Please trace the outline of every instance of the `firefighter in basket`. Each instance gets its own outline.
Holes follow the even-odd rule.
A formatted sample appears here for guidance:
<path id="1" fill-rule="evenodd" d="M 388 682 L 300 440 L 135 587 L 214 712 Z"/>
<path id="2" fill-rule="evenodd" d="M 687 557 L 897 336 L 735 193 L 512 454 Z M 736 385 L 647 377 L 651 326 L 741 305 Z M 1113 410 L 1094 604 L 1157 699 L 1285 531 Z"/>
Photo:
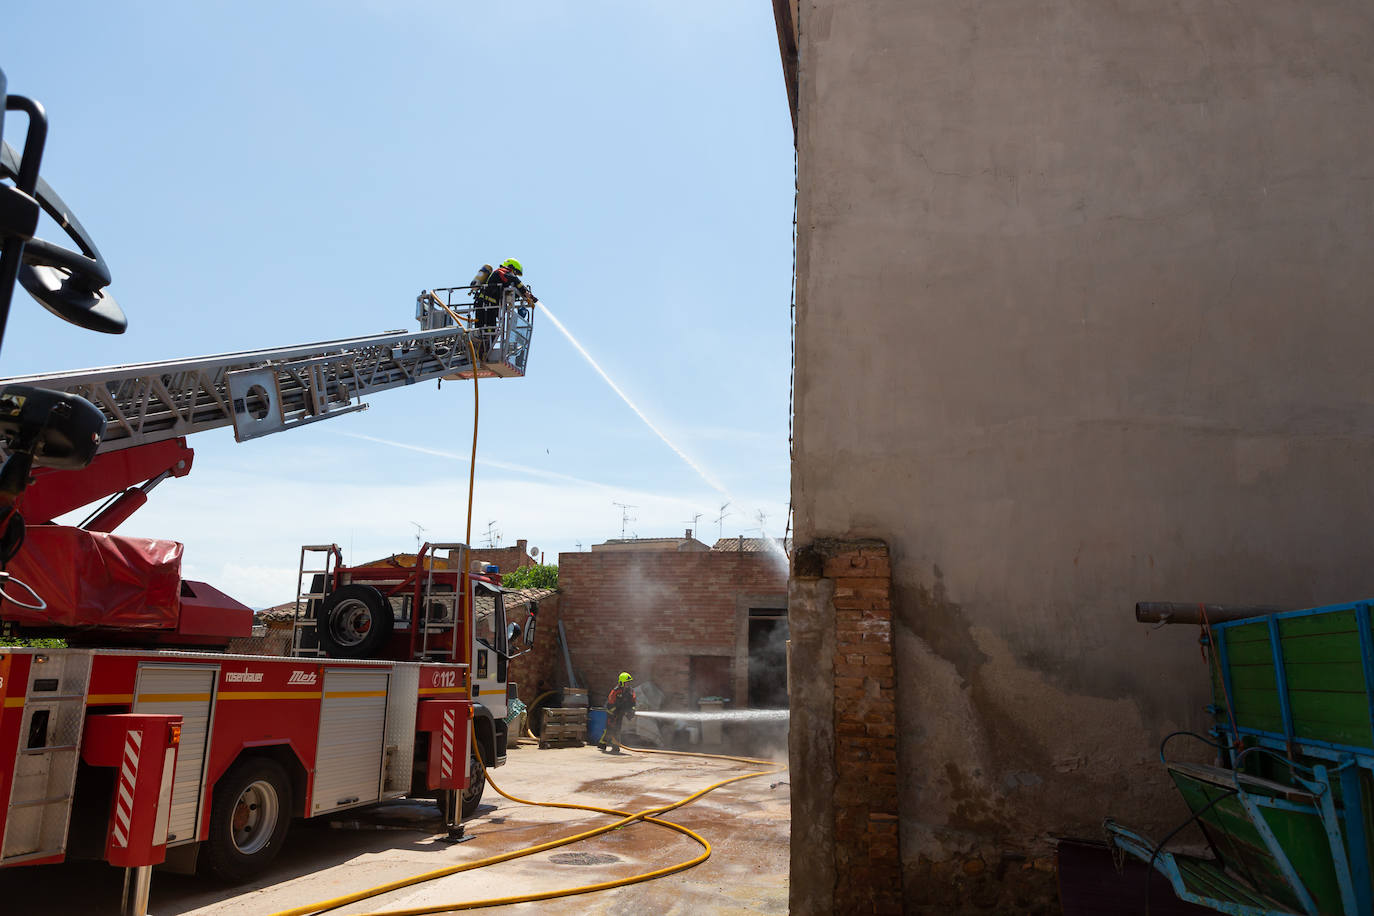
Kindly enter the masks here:
<path id="1" fill-rule="evenodd" d="M 610 743 L 612 753 L 621 753 L 619 737 L 625 719 L 634 712 L 636 704 L 634 689 L 631 685 L 633 678 L 628 672 L 621 672 L 618 683 L 609 693 L 606 706 L 607 712 L 607 723 L 606 728 L 599 742 L 599 748 L 604 751 Z"/>
<path id="2" fill-rule="evenodd" d="M 530 289 L 522 283 L 523 268 L 520 261 L 514 258 L 507 258 L 495 269 L 485 264 L 474 277 L 470 285 L 475 302 L 474 325 L 482 344 L 483 353 L 489 352 L 493 343 L 494 332 L 500 321 L 501 308 L 507 304 L 507 297 L 512 294 L 518 295 L 532 305 L 538 302 Z M 526 314 L 523 305 L 520 310 L 522 317 Z"/>

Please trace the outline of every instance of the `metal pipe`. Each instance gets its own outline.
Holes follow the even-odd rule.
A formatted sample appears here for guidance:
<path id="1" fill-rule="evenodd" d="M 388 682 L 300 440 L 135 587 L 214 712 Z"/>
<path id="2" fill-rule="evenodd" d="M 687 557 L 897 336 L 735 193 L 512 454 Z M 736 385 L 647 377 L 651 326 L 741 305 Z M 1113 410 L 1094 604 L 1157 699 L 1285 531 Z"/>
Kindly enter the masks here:
<path id="1" fill-rule="evenodd" d="M 1135 615 L 1138 622 L 1144 623 L 1200 625 L 1204 623 L 1215 623 L 1261 616 L 1293 609 L 1273 606 L 1229 605 L 1165 602 L 1138 602 L 1135 606 Z"/>
<path id="2" fill-rule="evenodd" d="M 148 916 L 148 911 L 152 866 L 148 865 L 125 869 L 124 896 L 121 910 L 122 916 Z"/>

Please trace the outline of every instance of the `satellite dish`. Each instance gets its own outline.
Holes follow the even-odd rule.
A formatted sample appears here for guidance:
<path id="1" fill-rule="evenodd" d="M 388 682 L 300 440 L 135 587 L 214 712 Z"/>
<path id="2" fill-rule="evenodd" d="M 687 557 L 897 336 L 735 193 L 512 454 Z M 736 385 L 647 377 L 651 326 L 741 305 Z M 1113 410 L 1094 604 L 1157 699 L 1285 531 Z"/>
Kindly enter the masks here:
<path id="1" fill-rule="evenodd" d="M 529 548 L 529 556 L 532 558 L 538 559 L 540 552 L 538 548 L 533 546 Z"/>

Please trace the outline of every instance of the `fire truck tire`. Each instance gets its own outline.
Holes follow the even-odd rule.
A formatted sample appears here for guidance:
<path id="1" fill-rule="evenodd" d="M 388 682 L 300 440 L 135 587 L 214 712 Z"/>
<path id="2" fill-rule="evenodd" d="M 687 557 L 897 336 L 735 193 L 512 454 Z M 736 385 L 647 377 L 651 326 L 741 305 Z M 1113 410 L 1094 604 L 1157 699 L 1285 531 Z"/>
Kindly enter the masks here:
<path id="1" fill-rule="evenodd" d="M 336 589 L 324 602 L 320 610 L 318 633 L 319 645 L 330 658 L 365 659 L 375 657 L 381 653 L 393 632 L 394 618 L 389 604 L 375 588 L 360 584 L 349 584 Z"/>
<path id="2" fill-rule="evenodd" d="M 205 847 L 208 869 L 216 876 L 230 882 L 242 882 L 255 876 L 273 860 L 281 849 L 291 818 L 292 806 L 291 781 L 282 766 L 273 760 L 261 757 L 250 757 L 237 762 L 216 784 L 211 812 L 209 834 Z"/>
<path id="3" fill-rule="evenodd" d="M 469 786 L 461 792 L 461 815 L 463 820 L 471 818 L 477 813 L 485 787 L 486 782 L 485 773 L 475 753 L 470 757 L 469 768 Z"/>

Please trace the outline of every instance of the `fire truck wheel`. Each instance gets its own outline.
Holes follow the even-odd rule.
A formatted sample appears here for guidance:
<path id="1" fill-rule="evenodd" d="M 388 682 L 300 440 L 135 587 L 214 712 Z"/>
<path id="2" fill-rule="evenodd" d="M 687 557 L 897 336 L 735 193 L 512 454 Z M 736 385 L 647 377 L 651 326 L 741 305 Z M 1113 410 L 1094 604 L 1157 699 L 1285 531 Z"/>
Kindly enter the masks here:
<path id="1" fill-rule="evenodd" d="M 486 781 L 485 774 L 475 754 L 470 757 L 469 770 L 469 787 L 463 790 L 461 798 L 462 806 L 461 813 L 464 820 L 470 818 L 476 814 L 484 791 Z"/>
<path id="2" fill-rule="evenodd" d="M 292 803 L 290 780 L 281 765 L 267 758 L 251 757 L 236 763 L 215 786 L 208 839 L 206 843 L 207 865 L 214 875 L 230 882 L 242 882 L 255 876 L 271 862 L 280 850 L 291 819 Z"/>
<path id="3" fill-rule="evenodd" d="M 392 633 L 394 621 L 390 605 L 374 587 L 360 584 L 349 584 L 336 589 L 325 601 L 320 611 L 319 644 L 328 656 L 336 658 L 363 659 L 375 657 L 381 653 Z"/>

